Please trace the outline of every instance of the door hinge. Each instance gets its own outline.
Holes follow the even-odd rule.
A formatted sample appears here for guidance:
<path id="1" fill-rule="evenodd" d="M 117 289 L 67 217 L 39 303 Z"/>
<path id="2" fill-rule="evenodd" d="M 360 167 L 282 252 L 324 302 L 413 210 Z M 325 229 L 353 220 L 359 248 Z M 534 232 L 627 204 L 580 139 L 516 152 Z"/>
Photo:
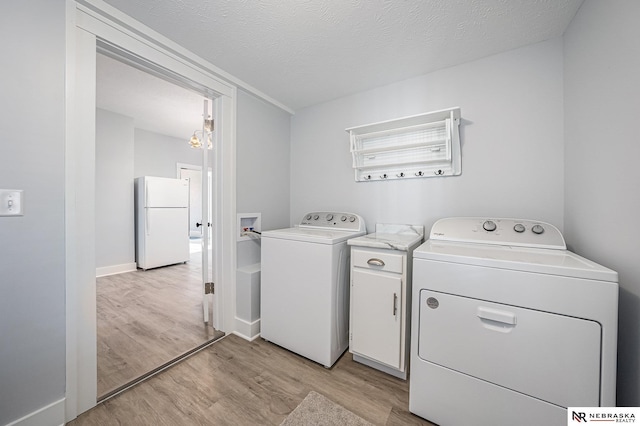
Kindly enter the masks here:
<path id="1" fill-rule="evenodd" d="M 208 282 L 204 284 L 205 292 L 205 294 L 214 294 L 214 292 L 215 284 L 212 282 Z"/>

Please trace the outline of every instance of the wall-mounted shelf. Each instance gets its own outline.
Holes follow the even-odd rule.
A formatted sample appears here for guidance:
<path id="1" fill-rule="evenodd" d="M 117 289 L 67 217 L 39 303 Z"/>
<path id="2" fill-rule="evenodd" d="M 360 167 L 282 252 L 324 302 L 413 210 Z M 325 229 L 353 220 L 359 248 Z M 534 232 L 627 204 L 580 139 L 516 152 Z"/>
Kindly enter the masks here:
<path id="1" fill-rule="evenodd" d="M 461 171 L 461 158 L 459 132 L 460 107 L 448 109 L 345 129 L 350 135 L 350 142 L 356 181 L 364 181 L 459 175 Z"/>

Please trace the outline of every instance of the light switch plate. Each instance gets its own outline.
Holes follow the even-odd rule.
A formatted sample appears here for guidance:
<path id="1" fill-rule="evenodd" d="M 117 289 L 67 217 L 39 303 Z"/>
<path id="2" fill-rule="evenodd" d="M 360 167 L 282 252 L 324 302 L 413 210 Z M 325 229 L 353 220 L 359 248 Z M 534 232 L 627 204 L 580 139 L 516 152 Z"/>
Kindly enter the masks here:
<path id="1" fill-rule="evenodd" d="M 0 189 L 0 216 L 23 216 L 23 190 L 4 189 Z"/>

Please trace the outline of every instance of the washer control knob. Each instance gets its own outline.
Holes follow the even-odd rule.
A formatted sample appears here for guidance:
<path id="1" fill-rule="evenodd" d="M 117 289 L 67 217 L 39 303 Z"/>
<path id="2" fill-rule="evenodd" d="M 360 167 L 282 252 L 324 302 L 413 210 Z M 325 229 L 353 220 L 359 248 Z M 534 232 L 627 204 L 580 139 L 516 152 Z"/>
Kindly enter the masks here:
<path id="1" fill-rule="evenodd" d="M 525 229 L 524 225 L 518 223 L 518 224 L 515 225 L 513 229 L 514 229 L 515 232 L 520 233 L 524 232 L 525 230 Z"/>
<path id="2" fill-rule="evenodd" d="M 341 215 L 341 221 L 344 222 L 347 220 L 347 217 L 343 215 L 342 217 Z"/>
<path id="3" fill-rule="evenodd" d="M 537 224 L 538 225 L 534 225 L 531 229 L 533 233 L 537 234 L 541 234 L 544 232 L 544 228 L 541 225 Z"/>
<path id="4" fill-rule="evenodd" d="M 354 221 L 355 223 L 356 218 L 355 216 L 351 216 L 349 219 L 349 221 L 353 223 Z"/>
<path id="5" fill-rule="evenodd" d="M 311 220 L 312 216 L 311 214 L 310 214 L 306 216 L 306 220 Z"/>
<path id="6" fill-rule="evenodd" d="M 326 220 L 329 221 L 331 221 L 333 218 L 334 217 L 333 214 L 327 214 L 326 216 Z"/>
<path id="7" fill-rule="evenodd" d="M 497 226 L 494 221 L 488 220 L 483 223 L 483 229 L 489 232 L 495 231 L 497 228 Z"/>
<path id="8" fill-rule="evenodd" d="M 316 220 L 320 219 L 319 218 L 319 215 L 314 215 L 313 219 Z"/>

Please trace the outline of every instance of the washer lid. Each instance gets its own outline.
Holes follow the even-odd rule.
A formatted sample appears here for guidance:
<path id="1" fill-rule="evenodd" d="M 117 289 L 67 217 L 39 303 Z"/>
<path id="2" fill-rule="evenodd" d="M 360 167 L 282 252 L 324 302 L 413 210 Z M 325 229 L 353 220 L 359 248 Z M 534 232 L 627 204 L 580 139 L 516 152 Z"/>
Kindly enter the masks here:
<path id="1" fill-rule="evenodd" d="M 287 228 L 262 232 L 261 238 L 273 238 L 316 243 L 323 244 L 334 244 L 342 242 L 354 237 L 366 234 L 364 230 L 360 231 L 348 231 L 332 229 L 324 229 L 305 227 L 296 227 L 292 228 Z"/>
<path id="2" fill-rule="evenodd" d="M 618 282 L 618 273 L 567 250 L 533 248 L 490 244 L 465 243 L 428 240 L 414 251 L 413 255 L 414 259 L 422 259 L 522 271 L 613 282 Z"/>

